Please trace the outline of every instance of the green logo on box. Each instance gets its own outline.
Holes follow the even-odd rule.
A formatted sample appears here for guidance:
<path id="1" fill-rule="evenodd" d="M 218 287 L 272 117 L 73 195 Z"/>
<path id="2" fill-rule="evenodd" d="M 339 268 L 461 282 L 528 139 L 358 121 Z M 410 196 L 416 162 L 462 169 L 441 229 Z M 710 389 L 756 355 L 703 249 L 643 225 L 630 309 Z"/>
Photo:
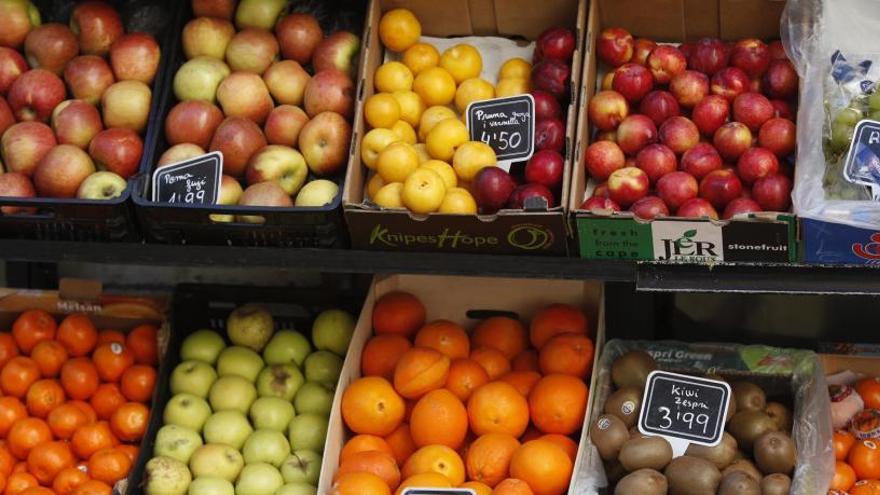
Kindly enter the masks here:
<path id="1" fill-rule="evenodd" d="M 579 218 L 578 223 L 578 229 L 581 253 L 582 257 L 592 259 L 613 259 L 650 260 L 654 259 L 654 254 L 651 230 L 650 224 L 644 224 L 631 220 L 595 218 Z"/>

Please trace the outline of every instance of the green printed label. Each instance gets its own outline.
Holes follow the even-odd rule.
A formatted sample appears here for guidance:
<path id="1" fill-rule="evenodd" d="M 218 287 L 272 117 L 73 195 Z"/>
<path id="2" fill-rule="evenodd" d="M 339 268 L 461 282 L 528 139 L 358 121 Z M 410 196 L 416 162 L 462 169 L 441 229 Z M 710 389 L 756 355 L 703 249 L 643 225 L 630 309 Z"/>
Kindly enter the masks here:
<path id="1" fill-rule="evenodd" d="M 650 224 L 643 224 L 630 220 L 625 222 L 618 219 L 590 218 L 579 218 L 577 222 L 581 254 L 582 258 L 595 259 L 623 259 L 650 260 L 654 259 L 654 251 Z"/>

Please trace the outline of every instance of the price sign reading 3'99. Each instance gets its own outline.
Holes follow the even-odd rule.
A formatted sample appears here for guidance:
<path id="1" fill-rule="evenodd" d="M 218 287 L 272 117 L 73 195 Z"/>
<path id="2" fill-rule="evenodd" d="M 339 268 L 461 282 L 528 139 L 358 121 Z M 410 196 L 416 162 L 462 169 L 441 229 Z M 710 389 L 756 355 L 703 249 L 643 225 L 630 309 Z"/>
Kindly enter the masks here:
<path id="1" fill-rule="evenodd" d="M 535 103 L 531 94 L 513 96 L 473 102 L 468 106 L 465 115 L 471 141 L 482 141 L 493 148 L 499 165 L 509 171 L 510 162 L 528 160 L 534 153 L 535 115 Z"/>

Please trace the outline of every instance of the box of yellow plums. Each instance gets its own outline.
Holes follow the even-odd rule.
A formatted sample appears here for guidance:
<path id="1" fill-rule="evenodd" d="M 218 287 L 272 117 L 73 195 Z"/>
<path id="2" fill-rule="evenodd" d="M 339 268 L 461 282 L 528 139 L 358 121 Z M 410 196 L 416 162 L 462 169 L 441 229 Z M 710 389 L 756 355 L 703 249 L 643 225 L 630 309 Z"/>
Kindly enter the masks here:
<path id="1" fill-rule="evenodd" d="M 570 237 L 565 217 L 572 163 L 578 91 L 581 70 L 587 2 L 575 0 L 371 0 L 363 40 L 362 66 L 349 167 L 342 198 L 353 247 L 360 249 L 538 255 L 567 255 Z M 506 126 L 520 118 L 526 124 L 509 133 L 495 132 L 491 139 L 484 133 L 469 131 L 466 113 L 471 103 L 509 97 L 513 105 L 483 112 Z M 503 150 L 506 146 L 530 149 L 528 153 L 509 158 Z"/>

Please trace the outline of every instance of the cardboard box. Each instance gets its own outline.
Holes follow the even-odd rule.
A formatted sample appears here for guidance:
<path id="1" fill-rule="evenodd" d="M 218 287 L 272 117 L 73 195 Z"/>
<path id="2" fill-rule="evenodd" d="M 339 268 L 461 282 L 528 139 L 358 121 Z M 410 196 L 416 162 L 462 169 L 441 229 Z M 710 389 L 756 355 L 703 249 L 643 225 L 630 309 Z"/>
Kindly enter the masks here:
<path id="1" fill-rule="evenodd" d="M 856 227 L 845 224 L 807 218 L 800 218 L 800 235 L 802 243 L 803 261 L 807 263 L 817 264 L 880 265 L 880 230 Z"/>
<path id="2" fill-rule="evenodd" d="M 351 155 L 343 195 L 343 204 L 353 247 L 357 249 L 381 250 L 560 255 L 567 254 L 569 234 L 565 211 L 568 202 L 569 178 L 574 146 L 578 89 L 580 81 L 583 39 L 586 21 L 586 2 L 575 0 L 547 0 L 538 4 L 530 0 L 453 0 L 441 2 L 429 0 L 371 0 L 363 39 L 365 55 L 362 60 Z M 416 215 L 404 210 L 385 210 L 363 201 L 368 170 L 361 163 L 361 140 L 367 130 L 363 117 L 363 101 L 374 93 L 373 76 L 377 67 L 383 63 L 385 52 L 378 35 L 378 24 L 383 12 L 400 7 L 411 9 L 422 24 L 422 35 L 438 37 L 469 36 L 500 36 L 533 40 L 545 29 L 552 26 L 566 26 L 576 30 L 577 42 L 572 71 L 572 98 L 567 112 L 566 168 L 559 204 L 554 208 L 535 211 L 503 210 L 494 215 L 456 215 L 444 214 Z"/>
<path id="3" fill-rule="evenodd" d="M 849 371 L 854 373 L 873 377 L 880 376 L 880 357 L 850 355 L 820 354 L 819 356 L 826 375 L 831 375 L 842 372 Z"/>
<path id="4" fill-rule="evenodd" d="M 607 27 L 623 27 L 638 37 L 646 37 L 661 42 L 680 43 L 710 36 L 730 40 L 752 37 L 763 39 L 779 39 L 779 20 L 785 2 L 781 0 L 595 0 L 590 4 L 585 51 L 575 154 L 569 199 L 572 227 L 576 230 L 581 258 L 678 261 L 704 263 L 727 262 L 796 262 L 796 222 L 793 214 L 766 212 L 752 215 L 746 220 L 719 221 L 671 218 L 651 221 L 638 220 L 627 212 L 603 215 L 579 209 L 590 187 L 583 160 L 592 133 L 588 120 L 587 104 L 595 92 L 597 79 L 596 37 Z"/>
<path id="5" fill-rule="evenodd" d="M 463 277 L 449 276 L 394 275 L 375 278 L 360 314 L 343 368 L 333 405 L 324 453 L 318 493 L 328 495 L 339 463 L 339 456 L 344 443 L 352 435 L 345 426 L 341 414 L 342 393 L 352 382 L 361 377 L 361 355 L 363 347 L 372 336 L 372 310 L 377 299 L 386 293 L 399 290 L 413 293 L 424 302 L 427 310 L 427 320 L 448 319 L 469 329 L 489 312 L 515 313 L 523 321 L 527 321 L 539 310 L 552 303 L 567 303 L 582 309 L 591 317 L 590 328 L 595 329 L 595 346 L 594 369 L 605 340 L 603 285 L 597 282 Z M 573 471 L 578 474 L 585 460 L 584 449 L 580 449 Z M 595 384 L 595 371 L 591 377 L 590 391 Z M 586 418 L 590 415 L 588 408 Z"/>

